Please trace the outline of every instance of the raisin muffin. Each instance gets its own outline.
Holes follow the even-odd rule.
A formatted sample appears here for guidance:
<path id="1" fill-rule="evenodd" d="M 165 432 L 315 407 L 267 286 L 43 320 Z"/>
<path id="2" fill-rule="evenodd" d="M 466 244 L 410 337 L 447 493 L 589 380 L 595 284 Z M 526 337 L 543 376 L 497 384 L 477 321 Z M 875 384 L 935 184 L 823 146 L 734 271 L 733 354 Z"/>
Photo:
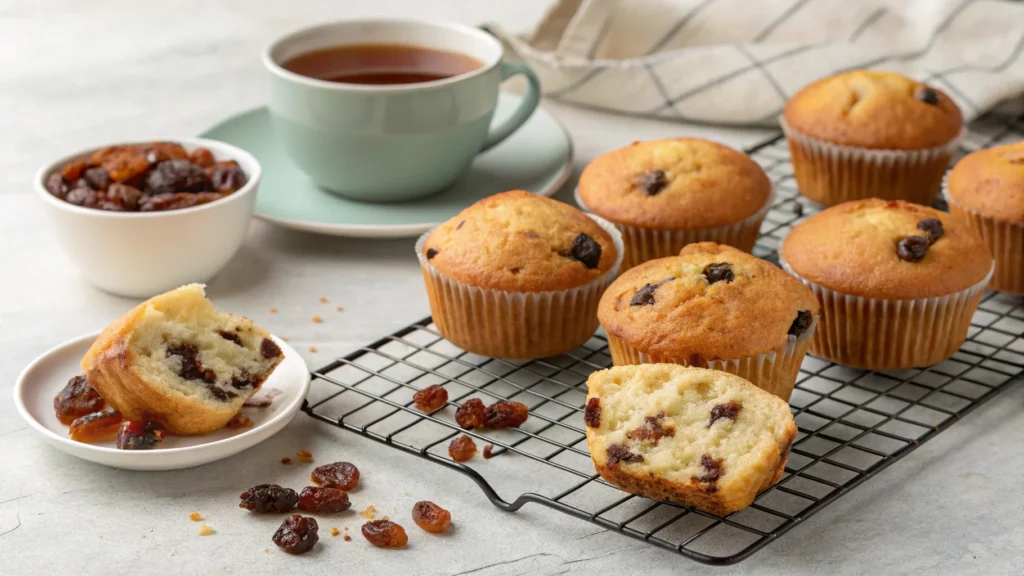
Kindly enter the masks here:
<path id="1" fill-rule="evenodd" d="M 423 272 L 434 321 L 441 335 L 465 350 L 487 356 L 518 359 L 538 358 L 560 354 L 580 346 L 590 338 L 598 326 L 595 313 L 601 294 L 617 273 L 622 259 L 621 237 L 614 226 L 598 218 L 592 218 L 566 204 L 523 191 L 511 191 L 484 198 L 420 238 L 415 248 Z"/>
<path id="2" fill-rule="evenodd" d="M 800 192 L 809 198 L 826 205 L 867 198 L 900 199 L 928 205 L 939 190 L 943 175 L 960 139 L 964 121 L 956 104 L 940 90 L 894 73 L 859 70 L 839 74 L 816 81 L 800 91 L 786 103 L 781 123 L 789 144 L 795 176 Z"/>
<path id="3" fill-rule="evenodd" d="M 104 330 L 81 360 L 81 366 L 91 384 L 102 398 L 129 420 L 155 420 L 161 422 L 168 433 L 178 435 L 204 434 L 223 428 L 283 359 L 283 353 L 267 332 L 246 318 L 218 312 L 205 296 L 203 285 L 191 284 L 154 297 L 135 307 Z"/>
<path id="4" fill-rule="evenodd" d="M 780 481 L 798 428 L 786 402 L 739 377 L 720 371 L 669 364 L 651 364 L 638 366 L 622 366 L 595 372 L 588 378 L 588 395 L 584 414 L 588 444 L 596 470 L 607 481 L 631 493 L 659 500 L 668 500 L 723 516 L 750 506 L 757 494 Z"/>
<path id="5" fill-rule="evenodd" d="M 946 199 L 953 214 L 963 217 L 984 239 L 996 259 L 995 270 L 990 287 L 997 290 L 1024 295 L 1024 141 L 1013 144 L 981 150 L 962 158 L 949 174 L 946 184 Z"/>
<path id="6" fill-rule="evenodd" d="M 783 243 L 781 254 L 784 267 L 812 289 L 822 305 L 822 320 L 812 339 L 811 353 L 840 364 L 876 370 L 911 368 L 934 364 L 949 358 L 964 342 L 972 316 L 992 274 L 993 260 L 982 238 L 960 219 L 934 209 L 901 201 L 872 199 L 841 204 L 822 211 L 794 227 Z"/>
<path id="7" fill-rule="evenodd" d="M 625 250 L 624 270 L 648 260 L 676 255 L 684 245 L 702 241 L 712 241 L 733 246 L 747 252 L 752 250 L 761 224 L 771 203 L 772 184 L 759 165 L 743 153 L 713 142 L 692 138 L 678 138 L 657 141 L 641 142 L 601 155 L 588 165 L 582 173 L 577 191 L 577 202 L 586 209 L 614 223 L 623 234 Z"/>
<path id="8" fill-rule="evenodd" d="M 598 317 L 607 334 L 613 362 L 617 365 L 669 362 L 721 370 L 738 375 L 787 401 L 790 396 L 817 322 L 820 306 L 811 291 L 780 269 L 765 261 L 728 246 L 705 242 L 686 246 L 678 256 L 649 261 L 626 272 L 609 287 L 599 304 Z"/>

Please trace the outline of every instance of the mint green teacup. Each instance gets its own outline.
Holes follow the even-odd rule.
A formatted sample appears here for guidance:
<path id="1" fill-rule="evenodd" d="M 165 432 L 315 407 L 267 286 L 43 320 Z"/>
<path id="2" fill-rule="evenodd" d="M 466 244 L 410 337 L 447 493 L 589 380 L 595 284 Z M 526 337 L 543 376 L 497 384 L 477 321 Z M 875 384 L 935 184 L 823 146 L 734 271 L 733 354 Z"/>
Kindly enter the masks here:
<path id="1" fill-rule="evenodd" d="M 263 52 L 263 62 L 270 74 L 270 108 L 275 134 L 294 162 L 317 184 L 330 191 L 358 200 L 391 202 L 416 199 L 442 190 L 463 175 L 477 154 L 504 140 L 523 124 L 535 110 L 539 97 L 539 81 L 526 66 L 502 61 L 503 51 L 498 40 L 480 29 L 456 24 L 411 20 L 374 19 L 345 21 L 303 29 L 275 41 Z M 429 82 L 382 85 L 337 83 L 300 75 L 281 66 L 298 55 L 339 45 L 402 44 L 460 53 L 484 63 L 481 67 L 460 75 Z M 529 83 L 528 93 L 513 115 L 496 126 L 491 123 L 501 82 L 517 73 L 525 76 Z"/>

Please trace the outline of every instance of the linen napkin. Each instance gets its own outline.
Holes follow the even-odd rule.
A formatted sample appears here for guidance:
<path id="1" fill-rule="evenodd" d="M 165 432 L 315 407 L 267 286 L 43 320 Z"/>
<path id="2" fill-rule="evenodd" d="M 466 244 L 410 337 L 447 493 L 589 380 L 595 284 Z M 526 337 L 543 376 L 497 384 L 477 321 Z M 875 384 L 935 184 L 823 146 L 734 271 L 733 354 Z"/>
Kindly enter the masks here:
<path id="1" fill-rule="evenodd" d="M 1024 93 L 1024 1 L 997 0 L 557 0 L 530 36 L 511 34 L 494 25 L 488 27 L 510 51 L 531 66 L 540 77 L 545 96 L 564 102 L 603 110 L 686 121 L 738 125 L 774 125 L 787 99 L 813 80 L 844 70 L 867 68 L 895 71 L 940 88 L 956 101 L 968 121 L 1004 100 Z"/>

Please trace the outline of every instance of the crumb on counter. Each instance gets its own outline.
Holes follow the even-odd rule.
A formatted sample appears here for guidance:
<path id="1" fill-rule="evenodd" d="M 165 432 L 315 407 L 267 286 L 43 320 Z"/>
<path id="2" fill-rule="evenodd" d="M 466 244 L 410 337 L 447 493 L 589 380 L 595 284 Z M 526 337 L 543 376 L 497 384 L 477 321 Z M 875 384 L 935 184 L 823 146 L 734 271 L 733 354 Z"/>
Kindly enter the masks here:
<path id="1" fill-rule="evenodd" d="M 287 342 L 290 340 L 286 337 L 283 337 L 282 335 L 281 340 Z"/>
<path id="2" fill-rule="evenodd" d="M 360 513 L 363 518 L 367 520 L 371 520 L 375 519 L 377 513 L 377 509 L 372 504 L 368 506 Z"/>
<path id="3" fill-rule="evenodd" d="M 337 527 L 333 527 L 330 529 L 330 533 L 332 537 L 337 537 L 341 532 Z"/>
<path id="4" fill-rule="evenodd" d="M 326 297 L 322 296 L 318 300 L 322 303 L 327 303 L 328 301 L 328 299 Z"/>
<path id="5" fill-rule="evenodd" d="M 345 309 L 341 306 L 337 306 L 337 311 L 339 312 L 343 312 L 344 310 Z"/>
<path id="6" fill-rule="evenodd" d="M 214 534 L 215 530 L 211 526 L 204 524 L 200 528 L 197 534 L 200 536 L 206 536 Z"/>
<path id="7" fill-rule="evenodd" d="M 352 539 L 350 535 L 346 532 L 343 536 L 344 541 L 351 541 Z"/>
<path id="8" fill-rule="evenodd" d="M 173 552 L 168 552 L 167 555 L 168 557 L 172 557 L 174 556 L 174 552 L 172 551 Z"/>
<path id="9" fill-rule="evenodd" d="M 293 463 L 292 459 L 288 457 L 285 457 L 280 460 L 281 464 L 286 465 L 292 465 Z"/>
<path id="10" fill-rule="evenodd" d="M 205 519 L 203 515 L 199 512 L 194 512 L 189 515 L 189 519 L 192 521 L 201 521 Z"/>
<path id="11" fill-rule="evenodd" d="M 278 311 L 279 310 L 275 307 L 271 307 L 269 310 L 270 313 L 273 314 L 277 313 Z"/>
<path id="12" fill-rule="evenodd" d="M 317 324 L 322 323 L 323 319 L 319 316 L 313 316 L 312 321 Z"/>
<path id="13" fill-rule="evenodd" d="M 313 456 L 309 451 L 305 450 L 300 450 L 296 455 L 296 459 L 301 462 L 310 463 L 314 461 Z"/>
<path id="14" fill-rule="evenodd" d="M 318 352 L 317 351 L 317 347 L 313 345 L 312 344 L 309 348 L 309 352 L 314 353 Z"/>

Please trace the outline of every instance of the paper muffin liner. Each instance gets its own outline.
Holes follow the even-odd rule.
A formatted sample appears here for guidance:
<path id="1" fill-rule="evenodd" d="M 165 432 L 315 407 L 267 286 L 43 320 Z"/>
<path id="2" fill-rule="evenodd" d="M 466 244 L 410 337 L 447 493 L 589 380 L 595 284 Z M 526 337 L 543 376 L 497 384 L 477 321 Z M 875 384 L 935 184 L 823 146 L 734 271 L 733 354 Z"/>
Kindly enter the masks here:
<path id="1" fill-rule="evenodd" d="M 607 334 L 611 354 L 614 365 L 630 365 L 660 363 L 670 363 L 714 369 L 734 374 L 747 380 L 762 389 L 788 401 L 794 387 L 802 361 L 809 349 L 819 320 L 819 315 L 814 315 L 808 329 L 798 337 L 789 335 L 784 344 L 768 352 L 743 358 L 722 360 L 698 360 L 644 352 L 609 332 Z"/>
<path id="2" fill-rule="evenodd" d="M 780 124 L 789 144 L 794 174 L 800 193 L 819 203 L 829 206 L 849 201 L 873 198 L 888 200 L 904 200 L 928 206 L 939 191 L 944 173 L 964 134 L 963 130 L 946 145 L 918 150 L 882 150 L 840 145 L 804 135 L 788 127 L 780 116 Z"/>
<path id="3" fill-rule="evenodd" d="M 872 370 L 890 370 L 929 366 L 947 360 L 963 345 L 974 313 L 994 270 L 993 266 L 983 280 L 963 290 L 944 296 L 915 299 L 881 299 L 850 295 L 826 288 L 799 275 L 780 257 L 783 268 L 811 289 L 821 304 L 822 320 L 811 341 L 810 353 L 841 365 Z"/>
<path id="4" fill-rule="evenodd" d="M 1017 294 L 1024 294 L 1024 222 L 1013 222 L 1000 220 L 986 216 L 977 211 L 965 207 L 954 201 L 948 192 L 947 179 L 943 179 L 943 194 L 952 214 L 962 219 L 983 237 L 995 259 L 995 269 L 989 287 L 995 290 Z"/>
<path id="5" fill-rule="evenodd" d="M 649 260 L 678 255 L 682 248 L 686 245 L 699 242 L 710 241 L 731 246 L 749 253 L 753 250 L 762 222 L 775 201 L 774 185 L 764 205 L 752 215 L 738 222 L 722 226 L 690 229 L 657 229 L 612 222 L 622 235 L 625 248 L 623 270 L 627 270 Z M 590 213 L 576 188 L 574 195 L 577 204 Z"/>
<path id="6" fill-rule="evenodd" d="M 485 356 L 512 359 L 533 359 L 559 355 L 579 347 L 593 336 L 598 326 L 597 309 L 602 294 L 618 274 L 623 258 L 623 247 L 621 235 L 612 224 L 601 218 L 587 214 L 611 236 L 617 252 L 616 260 L 610 269 L 582 286 L 566 290 L 539 292 L 514 292 L 473 286 L 440 273 L 425 257 L 424 246 L 433 229 L 422 235 L 416 242 L 415 249 L 423 273 L 434 323 L 445 338 L 464 350 Z"/>

